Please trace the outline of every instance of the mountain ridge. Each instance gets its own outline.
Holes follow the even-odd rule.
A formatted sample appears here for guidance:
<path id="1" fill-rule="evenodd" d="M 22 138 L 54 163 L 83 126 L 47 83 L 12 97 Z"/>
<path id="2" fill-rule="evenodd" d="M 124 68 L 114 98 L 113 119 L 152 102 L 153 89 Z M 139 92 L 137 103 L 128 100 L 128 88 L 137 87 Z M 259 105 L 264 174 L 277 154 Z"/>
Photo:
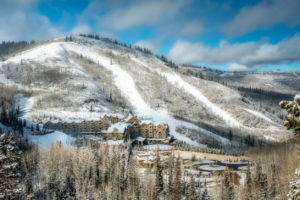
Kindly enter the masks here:
<path id="1" fill-rule="evenodd" d="M 62 38 L 37 45 L 32 48 L 9 57 L 4 61 L 0 62 L 1 69 L 0 73 L 2 86 L 16 86 L 20 91 L 19 98 L 28 111 L 23 117 L 29 120 L 39 122 L 45 122 L 49 120 L 73 120 L 98 119 L 102 114 L 110 112 L 117 113 L 131 112 L 136 115 L 154 120 L 170 123 L 172 128 L 171 133 L 179 139 L 191 144 L 201 144 L 201 137 L 214 137 L 229 142 L 227 133 L 232 129 L 240 134 L 253 135 L 269 141 L 280 141 L 290 136 L 281 125 L 282 120 L 270 112 L 261 112 L 254 105 L 242 99 L 246 99 L 238 90 L 212 80 L 207 80 L 187 74 L 181 65 L 178 69 L 171 68 L 164 62 L 153 55 L 142 52 L 138 50 L 105 41 L 88 38 L 76 35 L 71 41 L 66 41 Z M 213 126 L 223 127 L 223 137 L 199 127 L 198 122 L 209 123 Z M 197 133 L 191 134 L 187 131 L 181 134 L 178 128 L 185 127 L 193 130 Z M 176 119 L 172 116 L 178 116 L 191 122 Z M 98 102 L 84 103 L 89 99 L 94 99 Z M 32 94 L 25 94 L 25 91 Z"/>

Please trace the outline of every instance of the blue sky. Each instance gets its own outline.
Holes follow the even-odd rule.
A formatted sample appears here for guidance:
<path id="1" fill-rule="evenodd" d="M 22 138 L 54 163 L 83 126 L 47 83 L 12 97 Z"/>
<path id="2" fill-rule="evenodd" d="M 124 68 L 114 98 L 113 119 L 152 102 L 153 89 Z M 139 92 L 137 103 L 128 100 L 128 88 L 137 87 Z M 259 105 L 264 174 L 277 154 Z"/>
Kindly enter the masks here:
<path id="1" fill-rule="evenodd" d="M 88 33 L 98 34 L 116 39 L 120 41 L 149 48 L 156 53 L 165 55 L 178 63 L 188 63 L 208 66 L 213 68 L 225 70 L 283 70 L 300 70 L 300 0 L 226 0 L 101 0 L 2 0 L 0 10 L 0 40 L 30 40 L 51 39 L 69 34 Z"/>

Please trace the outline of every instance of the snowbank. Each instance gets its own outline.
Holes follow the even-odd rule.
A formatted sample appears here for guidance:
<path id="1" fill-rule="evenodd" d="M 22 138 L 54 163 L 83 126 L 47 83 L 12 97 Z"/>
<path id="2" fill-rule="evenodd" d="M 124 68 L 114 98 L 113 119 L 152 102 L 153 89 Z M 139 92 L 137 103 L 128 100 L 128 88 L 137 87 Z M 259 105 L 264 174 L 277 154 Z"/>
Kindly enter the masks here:
<path id="1" fill-rule="evenodd" d="M 64 145 L 71 145 L 75 140 L 75 138 L 68 135 L 64 133 L 59 131 L 55 131 L 55 132 L 49 134 L 43 135 L 31 135 L 29 134 L 27 135 L 29 140 L 41 147 L 44 148 L 48 147 L 52 144 L 56 142 L 59 142 L 63 144 Z"/>

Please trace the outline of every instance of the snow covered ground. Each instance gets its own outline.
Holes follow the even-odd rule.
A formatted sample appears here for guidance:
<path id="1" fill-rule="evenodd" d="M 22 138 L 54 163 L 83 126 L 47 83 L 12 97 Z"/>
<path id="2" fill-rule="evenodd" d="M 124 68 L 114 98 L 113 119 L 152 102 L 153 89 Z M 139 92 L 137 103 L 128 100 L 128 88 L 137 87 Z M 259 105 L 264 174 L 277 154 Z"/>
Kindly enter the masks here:
<path id="1" fill-rule="evenodd" d="M 68 135 L 64 133 L 59 131 L 55 131 L 55 132 L 49 134 L 43 135 L 33 135 L 27 134 L 28 139 L 39 146 L 39 147 L 46 148 L 50 146 L 52 144 L 56 142 L 59 142 L 63 144 L 64 145 L 71 145 L 75 140 L 75 138 Z"/>
<path id="2" fill-rule="evenodd" d="M 10 129 L 12 128 L 10 128 L 6 126 L 1 123 L 0 124 L 0 130 L 1 128 L 3 132 L 4 131 L 6 133 L 12 130 Z"/>
<path id="3" fill-rule="evenodd" d="M 195 87 L 184 81 L 181 77 L 176 74 L 164 73 L 161 74 L 166 77 L 168 81 L 175 85 L 176 86 L 183 88 L 197 99 L 202 102 L 218 116 L 222 118 L 225 122 L 231 126 L 239 127 L 240 125 L 240 123 L 229 114 L 210 101 Z"/>
<path id="4" fill-rule="evenodd" d="M 201 146 L 200 144 L 181 133 L 177 128 L 183 127 L 196 130 L 199 135 L 206 135 L 223 143 L 232 143 L 228 140 L 193 124 L 176 119 L 172 116 L 180 116 L 183 112 L 183 117 L 187 120 L 208 122 L 208 118 L 214 124 L 226 127 L 230 126 L 244 128 L 246 119 L 249 115 L 245 114 L 251 109 L 246 110 L 247 112 L 239 113 L 245 106 L 238 96 L 228 95 L 229 89 L 224 86 L 220 87 L 217 91 L 226 91 L 220 95 L 207 93 L 206 86 L 211 90 L 215 85 L 208 81 L 192 82 L 187 76 L 181 75 L 168 67 L 165 63 L 153 56 L 144 54 L 135 50 L 94 40 L 78 37 L 78 42 L 66 42 L 62 40 L 52 41 L 14 55 L 5 61 L 0 63 L 0 80 L 8 85 L 15 85 L 32 95 L 19 99 L 19 104 L 25 112 L 23 117 L 35 122 L 45 122 L 49 120 L 71 121 L 82 120 L 96 120 L 105 113 L 111 113 L 114 108 L 118 112 L 125 108 L 118 105 L 107 103 L 106 95 L 111 92 L 111 88 L 107 88 L 108 83 L 118 94 L 117 99 L 121 99 L 126 101 L 125 109 L 132 108 L 133 113 L 143 119 L 161 123 L 167 123 L 171 134 L 177 139 L 192 145 Z M 44 72 L 50 69 L 57 69 L 59 75 L 63 76 L 59 83 L 54 81 L 49 85 L 41 80 L 33 80 L 25 86 L 18 77 L 20 76 L 15 68 L 25 70 L 26 66 L 30 68 L 37 78 Z M 266 124 L 273 123 L 271 119 L 254 111 L 250 115 L 256 115 L 263 119 L 259 121 L 263 128 L 267 127 Z M 172 91 L 165 95 L 160 95 L 156 87 L 151 87 L 152 82 L 166 85 L 165 91 Z M 231 102 L 231 98 L 236 102 L 241 103 L 236 111 L 232 106 L 227 108 L 225 103 L 217 99 L 222 98 Z M 90 112 L 90 105 L 85 104 L 86 99 L 97 99 L 99 103 L 93 107 L 94 111 Z M 146 84 L 140 87 L 144 75 L 149 75 Z M 93 77 L 100 71 L 105 71 L 98 77 Z M 108 79 L 103 79 L 103 74 L 109 74 Z M 48 103 L 53 103 L 52 107 L 47 107 Z M 8 70 L 7 67 L 13 67 L 13 70 Z M 174 88 L 182 93 L 174 92 Z M 140 73 L 142 78 L 136 78 Z M 201 83 L 207 84 L 201 88 Z M 136 69 L 139 73 L 132 73 Z M 154 90 L 148 94 L 147 90 Z M 83 84 L 84 89 L 80 89 Z"/>
<path id="5" fill-rule="evenodd" d="M 269 122 L 273 123 L 273 121 L 269 118 L 263 114 L 257 111 L 252 110 L 245 108 L 243 109 L 250 113 L 256 116 Z"/>
<path id="6" fill-rule="evenodd" d="M 198 100 L 204 104 L 207 107 L 212 110 L 214 114 L 220 117 L 227 123 L 231 126 L 239 127 L 240 125 L 241 124 L 228 113 L 223 110 L 216 105 L 214 104 L 206 97 L 195 87 L 185 81 L 178 75 L 174 73 L 163 72 L 157 69 L 153 69 L 148 67 L 145 63 L 140 60 L 136 58 L 131 58 L 132 60 L 145 67 L 153 71 L 154 71 L 164 77 L 171 83 L 175 86 L 183 89 L 192 95 Z"/>
<path id="7" fill-rule="evenodd" d="M 155 149 L 162 150 L 169 150 L 173 149 L 173 146 L 169 145 L 165 145 L 161 144 L 157 145 L 153 144 L 155 145 L 147 145 L 143 146 L 143 149 L 148 150 L 157 150 Z"/>
<path id="8" fill-rule="evenodd" d="M 119 88 L 122 94 L 132 106 L 135 113 L 140 117 L 146 119 L 150 119 L 154 121 L 163 122 L 168 124 L 170 129 L 170 134 L 174 136 L 177 139 L 185 142 L 191 145 L 200 146 L 200 144 L 181 134 L 176 131 L 176 127 L 184 126 L 185 127 L 194 129 L 199 130 L 200 128 L 190 123 L 185 122 L 177 120 L 170 116 L 166 111 L 160 110 L 155 110 L 151 109 L 149 105 L 145 102 L 139 93 L 131 76 L 117 64 L 113 64 L 109 58 L 96 54 L 97 50 L 92 48 L 84 47 L 74 43 L 70 43 L 66 45 L 65 44 L 65 48 L 78 54 L 82 54 L 83 56 L 87 57 L 97 63 L 99 63 L 109 70 L 113 73 L 114 81 L 115 85 Z M 213 136 L 214 134 L 202 129 L 200 131 Z M 226 139 L 220 139 L 224 142 L 226 142 Z"/>
<path id="9" fill-rule="evenodd" d="M 74 64 L 72 60 L 68 58 L 68 55 L 75 53 L 91 60 L 99 64 L 108 70 L 112 72 L 114 84 L 132 107 L 135 114 L 144 119 L 149 119 L 155 122 L 167 123 L 169 126 L 170 134 L 174 136 L 177 139 L 195 146 L 203 146 L 176 131 L 177 127 L 185 127 L 190 129 L 194 129 L 204 134 L 214 138 L 223 143 L 230 143 L 227 139 L 221 137 L 214 134 L 191 123 L 178 120 L 171 116 L 169 114 L 166 110 L 154 110 L 147 104 L 138 91 L 136 87 L 135 82 L 131 75 L 118 64 L 111 62 L 111 59 L 105 55 L 99 54 L 99 46 L 89 45 L 84 45 L 72 42 L 55 41 L 21 53 L 15 56 L 10 58 L 0 65 L 11 63 L 26 63 L 32 61 L 45 64 L 48 66 L 56 66 L 58 63 L 67 69 L 71 65 L 78 73 L 82 72 L 82 67 L 77 64 Z M 63 121 L 91 119 L 99 119 L 101 113 L 97 112 L 89 112 L 89 110 L 84 108 L 79 108 L 75 111 L 69 110 L 71 109 L 66 110 L 62 107 L 57 109 L 53 108 L 41 109 L 37 109 L 31 110 L 38 98 L 34 96 L 28 99 L 20 99 L 20 104 L 26 111 L 23 117 L 27 119 L 35 120 L 36 118 L 45 120 L 58 119 Z M 96 89 L 92 89 L 86 94 L 84 93 L 80 95 L 86 98 L 95 93 Z M 199 91 L 195 90 L 196 91 L 190 91 L 193 95 L 197 95 L 202 98 L 201 100 L 207 100 Z M 187 90 L 191 90 L 190 85 L 184 82 Z M 78 100 L 79 96 L 73 98 Z M 215 108 L 213 104 L 208 104 Z M 88 81 L 84 84 L 90 84 Z"/>

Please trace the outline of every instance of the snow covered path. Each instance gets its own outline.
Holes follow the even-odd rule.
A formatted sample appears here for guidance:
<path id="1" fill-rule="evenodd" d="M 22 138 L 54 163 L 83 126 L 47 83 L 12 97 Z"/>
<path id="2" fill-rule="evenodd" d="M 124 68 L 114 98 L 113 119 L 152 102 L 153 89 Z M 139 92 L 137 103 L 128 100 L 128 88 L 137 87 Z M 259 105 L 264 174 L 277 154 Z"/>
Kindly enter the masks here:
<path id="1" fill-rule="evenodd" d="M 186 82 L 179 76 L 177 74 L 163 73 L 162 73 L 167 79 L 170 82 L 175 85 L 177 85 L 182 88 L 186 91 L 192 95 L 198 100 L 202 102 L 218 116 L 222 118 L 228 125 L 239 127 L 240 125 L 241 124 L 226 112 L 208 100 L 197 88 Z"/>
<path id="2" fill-rule="evenodd" d="M 115 85 L 118 87 L 122 94 L 128 101 L 132 106 L 137 115 L 146 119 L 151 119 L 154 121 L 167 123 L 169 126 L 171 136 L 172 135 L 177 139 L 185 142 L 191 145 L 198 146 L 202 145 L 181 134 L 176 131 L 176 127 L 185 127 L 197 130 L 204 134 L 208 135 L 216 139 L 221 142 L 226 143 L 230 142 L 227 139 L 219 137 L 212 133 L 193 124 L 177 120 L 171 116 L 167 112 L 160 110 L 155 110 L 151 109 L 147 103 L 143 99 L 136 88 L 135 83 L 131 76 L 117 64 L 112 64 L 110 59 L 106 57 L 100 55 L 96 53 L 96 49 L 89 48 L 80 46 L 76 44 L 70 44 L 64 45 L 64 49 L 65 48 L 78 54 L 80 54 L 93 60 L 94 62 L 102 64 L 106 69 L 110 70 L 113 74 Z"/>
<path id="3" fill-rule="evenodd" d="M 169 82 L 178 87 L 182 88 L 186 91 L 192 95 L 198 100 L 205 104 L 209 109 L 211 109 L 214 114 L 222 118 L 225 122 L 231 126 L 239 127 L 240 125 L 241 124 L 228 113 L 217 106 L 210 101 L 195 87 L 185 81 L 179 76 L 178 75 L 173 73 L 173 74 L 165 72 L 162 72 L 158 70 L 154 70 L 150 68 L 145 64 L 141 61 L 135 58 L 132 58 L 132 60 L 151 70 L 156 72 L 162 76 L 164 76 Z"/>
<path id="4" fill-rule="evenodd" d="M 244 110 L 245 110 L 250 113 L 253 114 L 253 115 L 265 120 L 269 122 L 274 123 L 272 120 L 263 114 L 257 111 L 249 109 L 244 108 Z"/>

